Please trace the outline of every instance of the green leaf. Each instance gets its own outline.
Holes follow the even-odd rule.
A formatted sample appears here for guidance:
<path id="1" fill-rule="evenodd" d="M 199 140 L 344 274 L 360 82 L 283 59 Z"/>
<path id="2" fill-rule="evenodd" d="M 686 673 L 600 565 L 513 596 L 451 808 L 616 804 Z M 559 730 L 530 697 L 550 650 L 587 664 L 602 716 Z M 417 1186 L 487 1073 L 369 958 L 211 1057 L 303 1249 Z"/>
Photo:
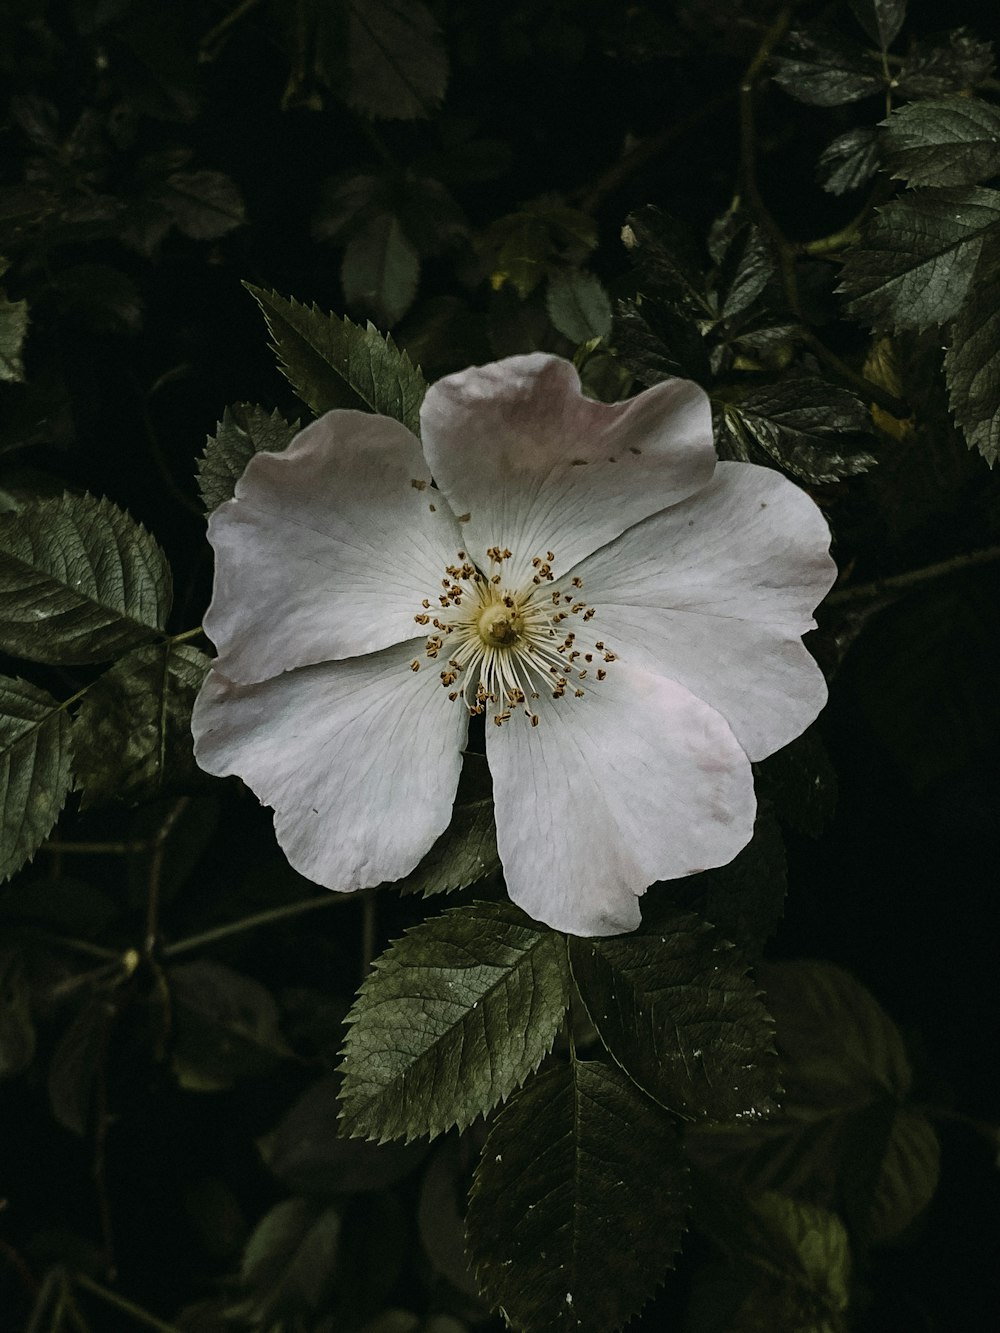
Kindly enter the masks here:
<path id="1" fill-rule="evenodd" d="M 124 656 L 88 689 L 74 724 L 73 735 L 77 786 L 82 790 L 81 809 L 117 800 L 131 803 L 160 795 L 165 787 L 184 781 L 195 773 L 190 724 L 194 700 L 210 664 L 207 655 L 188 645 L 167 643 L 141 647 Z"/>
<path id="2" fill-rule="evenodd" d="M 250 459 L 259 451 L 283 451 L 300 428 L 298 420 L 290 426 L 276 409 L 269 415 L 263 407 L 247 403 L 238 403 L 224 409 L 223 419 L 218 423 L 215 435 L 207 437 L 205 449 L 197 464 L 198 486 L 207 513 L 233 497 L 236 484 Z"/>
<path id="3" fill-rule="evenodd" d="M 443 99 L 448 79 L 448 60 L 441 33 L 431 11 L 419 0 L 340 0 L 340 20 L 322 26 L 321 60 L 327 84 L 353 108 L 373 119 L 411 119 L 429 116 Z"/>
<path id="4" fill-rule="evenodd" d="M 704 384 L 710 377 L 710 364 L 706 344 L 689 314 L 664 299 L 646 296 L 634 302 L 623 300 L 618 301 L 613 326 L 612 341 L 622 362 L 643 384 L 652 385 L 675 376 L 693 379 Z"/>
<path id="5" fill-rule="evenodd" d="M 135 335 L 142 328 L 144 303 L 138 286 L 128 275 L 112 265 L 101 263 L 81 263 L 62 269 L 54 283 L 63 312 L 90 330 L 102 333 Z"/>
<path id="6" fill-rule="evenodd" d="M 651 204 L 629 214 L 622 232 L 622 241 L 638 273 L 640 290 L 671 302 L 690 315 L 710 315 L 714 313 L 705 296 L 705 278 L 698 249 L 692 236 L 685 225 Z"/>
<path id="7" fill-rule="evenodd" d="M 52 1054 L 47 1079 L 47 1089 L 54 1119 L 65 1128 L 80 1136 L 85 1136 L 89 1128 L 95 1085 L 103 1065 L 113 1011 L 106 996 L 94 995 L 78 1009 L 60 1037 Z"/>
<path id="8" fill-rule="evenodd" d="M 31 1065 L 36 1049 L 36 1031 L 32 1016 L 31 989 L 23 951 L 14 944 L 0 948 L 0 1081 L 18 1076 Z"/>
<path id="9" fill-rule="evenodd" d="M 594 1026 L 608 1051 L 638 1085 L 671 1111 L 689 1118 L 727 1119 L 759 1115 L 773 1108 L 771 1101 L 777 1090 L 777 1063 L 773 1047 L 773 1026 L 753 981 L 748 978 L 746 962 L 717 932 L 696 916 L 673 911 L 658 917 L 656 924 L 630 935 L 589 939 L 570 937 L 570 956 L 573 975 Z"/>
<path id="10" fill-rule="evenodd" d="M 750 462 L 758 449 L 794 476 L 813 484 L 830 482 L 868 470 L 876 460 L 863 446 L 864 438 L 871 430 L 871 420 L 865 405 L 852 392 L 815 376 L 788 374 L 775 382 L 758 384 L 736 390 L 732 400 L 719 396 L 716 400 L 720 454 Z"/>
<path id="11" fill-rule="evenodd" d="M 944 363 L 950 405 L 970 447 L 976 448 L 991 467 L 1000 456 L 1000 284 L 994 274 L 993 280 L 978 286 L 959 314 L 950 331 L 950 343 L 945 354 Z"/>
<path id="12" fill-rule="evenodd" d="M 394 325 L 408 310 L 416 294 L 420 271 L 420 260 L 395 213 L 381 212 L 354 233 L 346 246 L 341 267 L 341 277 L 345 298 L 349 306 L 357 307 L 383 324 Z"/>
<path id="13" fill-rule="evenodd" d="M 244 201 L 238 188 L 230 177 L 220 172 L 208 170 L 173 172 L 155 194 L 156 200 L 165 208 L 180 231 L 190 238 L 197 240 L 217 239 L 246 222 Z"/>
<path id="14" fill-rule="evenodd" d="M 412 366 L 406 353 L 399 351 L 390 336 L 381 334 L 370 322 L 364 330 L 347 319 L 321 312 L 314 304 L 311 308 L 245 283 L 263 310 L 282 370 L 301 399 L 318 415 L 337 407 L 372 411 L 395 418 L 419 436 L 419 409 L 427 386 L 422 375 Z"/>
<path id="15" fill-rule="evenodd" d="M 788 93 L 800 101 L 811 105 L 830 107 L 853 102 L 880 92 L 885 84 L 879 67 L 860 45 L 841 36 L 833 30 L 816 28 L 809 32 L 791 32 L 781 50 L 773 58 L 775 81 Z"/>
<path id="16" fill-rule="evenodd" d="M 292 1055 L 280 1034 L 278 1010 L 273 997 L 260 983 L 220 963 L 206 959 L 170 966 L 166 973 L 171 995 L 175 1034 L 173 1052 L 174 1070 L 182 1087 L 196 1091 L 215 1091 L 231 1087 L 238 1078 L 270 1073 L 278 1061 Z"/>
<path id="17" fill-rule="evenodd" d="M 594 338 L 604 338 L 610 333 L 612 316 L 611 303 L 604 288 L 597 275 L 578 269 L 568 269 L 555 274 L 550 278 L 546 298 L 546 309 L 553 326 L 573 343 L 579 344 Z"/>
<path id="18" fill-rule="evenodd" d="M 331 1073 L 312 1085 L 287 1112 L 274 1131 L 258 1142 L 264 1160 L 270 1170 L 288 1189 L 301 1194 L 359 1193 L 386 1188 L 411 1171 L 421 1160 L 425 1152 L 423 1145 L 392 1143 L 378 1145 L 364 1140 L 342 1138 L 338 1131 L 341 1079 Z"/>
<path id="19" fill-rule="evenodd" d="M 840 290 L 848 296 L 847 313 L 877 329 L 924 328 L 946 322 L 957 314 L 973 285 L 985 245 L 989 254 L 1000 242 L 1000 193 L 973 187 L 911 192 L 878 209 L 861 242 L 847 253 Z"/>
<path id="20" fill-rule="evenodd" d="M 414 871 L 396 886 L 401 893 L 420 893 L 426 896 L 450 892 L 476 883 L 501 870 L 501 865 L 496 843 L 496 831 L 492 797 L 486 797 L 456 804 L 451 823 Z"/>
<path id="21" fill-rule="evenodd" d="M 775 274 L 775 265 L 765 237 L 755 223 L 739 224 L 727 241 L 720 264 L 719 279 L 719 312 L 722 319 L 732 320 L 752 306 Z"/>
<path id="22" fill-rule="evenodd" d="M 912 1073 L 899 1030 L 861 983 L 832 964 L 801 961 L 763 966 L 760 977 L 776 1026 L 785 1095 L 781 1111 L 764 1122 L 742 1126 L 738 1132 L 710 1127 L 690 1133 L 687 1142 L 692 1158 L 728 1184 L 739 1180 L 752 1189 L 778 1189 L 800 1200 L 835 1209 L 861 1240 L 876 1241 L 903 1230 L 930 1198 L 937 1181 L 937 1153 L 930 1141 L 934 1134 L 922 1116 L 903 1105 L 911 1089 Z"/>
<path id="23" fill-rule="evenodd" d="M 333 1290 L 341 1239 L 341 1221 L 338 1209 L 302 1198 L 290 1198 L 276 1205 L 261 1219 L 247 1243 L 241 1263 L 240 1284 L 246 1296 L 226 1309 L 226 1315 L 251 1322 L 253 1328 L 275 1330 L 293 1326 L 300 1327 L 307 1313 L 317 1312 L 327 1303 Z"/>
<path id="24" fill-rule="evenodd" d="M 992 43 L 979 39 L 966 28 L 958 28 L 949 33 L 947 46 L 933 41 L 916 42 L 904 60 L 895 81 L 901 95 L 908 98 L 934 97 L 972 89 L 992 74 L 994 66 Z"/>
<path id="25" fill-rule="evenodd" d="M 836 137 L 821 154 L 817 166 L 817 176 L 824 190 L 836 196 L 858 188 L 867 183 L 875 174 L 879 166 L 878 139 L 874 127 L 865 126 L 854 128 Z"/>
<path id="26" fill-rule="evenodd" d="M 0 882 L 9 877 L 30 859 L 54 826 L 71 785 L 70 750 L 70 721 L 63 707 L 42 690 L 23 680 L 0 677 Z"/>
<path id="27" fill-rule="evenodd" d="M 973 185 L 1000 172 L 1000 109 L 978 98 L 954 96 L 948 98 L 911 103 L 896 110 L 882 125 L 882 151 L 885 163 L 895 177 L 907 180 L 911 186 L 952 186 Z"/>
<path id="28" fill-rule="evenodd" d="M 153 538 L 124 512 L 105 499 L 67 494 L 30 503 L 17 511 L 0 516 L 0 645 L 6 653 L 59 665 L 104 661 L 162 632 L 171 602 L 171 576 L 164 555 Z"/>
<path id="29" fill-rule="evenodd" d="M 474 1181 L 467 1220 L 469 1247 L 483 1297 L 503 1312 L 509 1324 L 530 1333 L 570 1329 L 604 1333 L 618 1328 L 645 1304 L 672 1265 L 686 1224 L 687 1178 L 673 1125 L 614 1065 L 572 1061 L 532 1080 L 498 1115 L 492 1125 Z"/>
<path id="30" fill-rule="evenodd" d="M 906 0 L 850 0 L 852 11 L 868 36 L 884 51 L 891 45 L 898 35 L 904 21 L 906 12 Z"/>
<path id="31" fill-rule="evenodd" d="M 534 921 L 508 903 L 479 903 L 450 910 L 409 930 L 377 960 L 348 1017 L 349 1027 L 344 1053 L 343 1126 L 347 1134 L 378 1139 L 438 1134 L 453 1126 L 465 1128 L 523 1082 L 549 1050 L 569 1002 L 569 981 L 563 937 Z"/>
<path id="32" fill-rule="evenodd" d="M 29 322 L 28 306 L 25 300 L 11 302 L 4 292 L 0 291 L 0 381 L 21 382 L 25 378 L 21 353 Z M 0 277 L 6 271 L 7 261 L 0 258 Z"/>

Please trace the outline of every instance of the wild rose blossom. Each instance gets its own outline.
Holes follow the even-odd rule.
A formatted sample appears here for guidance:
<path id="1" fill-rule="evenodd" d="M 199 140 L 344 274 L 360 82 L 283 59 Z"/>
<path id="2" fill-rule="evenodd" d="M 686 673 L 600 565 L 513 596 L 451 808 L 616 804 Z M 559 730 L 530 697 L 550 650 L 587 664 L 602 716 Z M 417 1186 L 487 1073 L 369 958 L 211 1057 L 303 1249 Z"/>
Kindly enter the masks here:
<path id="1" fill-rule="evenodd" d="M 728 863 L 751 838 L 756 806 L 750 765 L 797 737 L 826 702 L 824 679 L 800 640 L 835 575 L 825 520 L 806 493 L 771 469 L 715 459 L 708 397 L 695 383 L 672 379 L 614 406 L 586 399 L 570 362 L 534 353 L 453 374 L 430 386 L 421 409 L 422 443 L 393 418 L 332 410 L 299 433 L 283 453 L 259 453 L 208 525 L 217 560 L 214 596 L 204 624 L 219 653 L 197 701 L 193 724 L 199 765 L 217 775 L 238 774 L 274 812 L 276 835 L 292 866 L 315 882 L 344 891 L 398 879 L 411 871 L 449 824 L 471 715 L 484 715 L 500 853 L 510 898 L 536 919 L 579 936 L 625 932 L 640 924 L 639 897 L 651 883 Z"/>

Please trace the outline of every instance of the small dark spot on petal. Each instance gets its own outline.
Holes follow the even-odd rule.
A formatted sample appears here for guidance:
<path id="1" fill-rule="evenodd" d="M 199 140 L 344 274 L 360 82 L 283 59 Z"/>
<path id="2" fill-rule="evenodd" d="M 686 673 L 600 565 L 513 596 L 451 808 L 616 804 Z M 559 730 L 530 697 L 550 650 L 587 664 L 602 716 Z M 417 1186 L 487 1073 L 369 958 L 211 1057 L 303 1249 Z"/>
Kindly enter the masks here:
<path id="1" fill-rule="evenodd" d="M 419 491 L 423 491 L 427 486 L 427 482 L 424 480 L 415 478 L 410 481 L 411 486 Z"/>
<path id="2" fill-rule="evenodd" d="M 587 460 L 582 458 L 575 458 L 571 460 L 571 466 L 579 466 L 586 465 Z"/>
<path id="3" fill-rule="evenodd" d="M 633 446 L 629 446 L 629 452 L 635 455 L 641 455 L 642 451 L 638 448 Z"/>
<path id="4" fill-rule="evenodd" d="M 461 523 L 465 523 L 471 520 L 471 513 L 467 513 L 457 516 L 457 521 Z"/>
<path id="5" fill-rule="evenodd" d="M 432 512 L 436 512 L 436 506 L 433 504 L 429 504 L 429 511 Z"/>

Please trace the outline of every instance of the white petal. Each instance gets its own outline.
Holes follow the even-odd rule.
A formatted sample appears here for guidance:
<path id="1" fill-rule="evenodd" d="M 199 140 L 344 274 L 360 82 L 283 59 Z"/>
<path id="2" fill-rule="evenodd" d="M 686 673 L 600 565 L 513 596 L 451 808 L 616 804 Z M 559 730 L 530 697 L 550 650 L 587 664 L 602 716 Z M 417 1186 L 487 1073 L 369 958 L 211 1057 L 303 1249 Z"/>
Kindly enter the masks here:
<path id="1" fill-rule="evenodd" d="M 827 699 L 823 675 L 799 637 L 814 625 L 812 612 L 835 580 L 836 567 L 829 554 L 829 530 L 820 511 L 806 493 L 771 469 L 738 463 L 719 463 L 711 483 L 695 496 L 633 528 L 573 571 L 584 583 L 579 596 L 597 609 L 590 628 L 624 659 L 677 681 L 723 714 L 752 761 L 761 759 L 796 737 L 814 720 Z"/>
<path id="2" fill-rule="evenodd" d="M 684 876 L 730 861 L 751 838 L 756 805 L 749 762 L 723 718 L 679 685 L 618 661 L 609 668 L 607 680 L 587 687 L 586 697 L 538 700 L 539 726 L 531 727 L 519 713 L 501 727 L 487 727 L 487 753 L 493 777 L 499 848 L 510 897 L 528 913 L 551 927 L 579 935 L 607 935 L 635 929 L 640 920 L 638 898 L 653 881 Z"/>
<path id="3" fill-rule="evenodd" d="M 574 366 L 560 358 L 534 353 L 471 369 L 441 379 L 427 391 L 421 411 L 423 448 L 435 478 L 457 515 L 470 514 L 462 534 L 478 560 L 492 545 L 511 549 L 514 558 L 504 568 L 505 581 L 516 585 L 531 571 L 530 560 L 554 552 L 553 570 L 563 572 L 633 524 L 697 491 L 710 480 L 715 462 L 709 401 L 699 386 L 681 379 L 664 382 L 628 401 L 610 405 L 584 398 Z"/>
<path id="4" fill-rule="evenodd" d="M 460 701 L 451 702 L 433 670 L 411 671 L 409 664 L 423 643 L 398 645 L 368 657 L 301 668 L 258 684 L 236 684 L 212 670 L 196 702 L 192 724 L 197 761 L 204 770 L 219 776 L 238 774 L 265 804 L 274 807 L 276 836 L 291 865 L 309 879 L 332 889 L 347 891 L 398 879 L 412 870 L 450 821 L 469 716 Z"/>
<path id="5" fill-rule="evenodd" d="M 331 411 L 299 433 L 283 453 L 257 453 L 237 484 L 234 499 L 221 505 L 210 518 L 208 534 L 216 553 L 215 593 L 203 624 L 218 650 L 218 668 L 231 679 L 248 683 L 264 680 L 290 668 L 374 651 L 413 637 L 421 600 L 437 592 L 446 565 L 455 561 L 460 531 L 443 497 L 428 486 L 430 475 L 415 436 L 397 421 L 360 412 Z"/>

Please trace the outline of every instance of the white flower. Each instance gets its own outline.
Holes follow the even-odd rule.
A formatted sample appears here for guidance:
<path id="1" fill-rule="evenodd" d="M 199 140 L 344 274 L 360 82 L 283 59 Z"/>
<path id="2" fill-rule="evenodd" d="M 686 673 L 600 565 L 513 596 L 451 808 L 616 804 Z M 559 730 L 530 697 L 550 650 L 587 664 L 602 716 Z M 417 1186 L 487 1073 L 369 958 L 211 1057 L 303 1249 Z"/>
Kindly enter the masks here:
<path id="1" fill-rule="evenodd" d="M 581 936 L 632 930 L 640 921 L 638 898 L 650 884 L 727 863 L 751 839 L 755 810 L 751 765 L 800 734 L 826 701 L 825 681 L 800 639 L 835 574 L 825 520 L 807 494 L 769 468 L 715 460 L 708 399 L 698 385 L 673 379 L 614 406 L 583 398 L 574 367 L 559 358 L 533 353 L 451 375 L 429 388 L 421 412 L 423 444 L 392 418 L 334 410 L 304 429 L 282 454 L 259 453 L 208 526 L 217 561 L 214 596 L 204 624 L 219 654 L 197 702 L 193 722 L 198 763 L 214 775 L 238 774 L 275 813 L 276 837 L 296 870 L 331 889 L 350 890 L 400 878 L 412 870 L 449 823 L 471 714 L 484 714 L 500 852 L 510 897 L 536 919 Z"/>

